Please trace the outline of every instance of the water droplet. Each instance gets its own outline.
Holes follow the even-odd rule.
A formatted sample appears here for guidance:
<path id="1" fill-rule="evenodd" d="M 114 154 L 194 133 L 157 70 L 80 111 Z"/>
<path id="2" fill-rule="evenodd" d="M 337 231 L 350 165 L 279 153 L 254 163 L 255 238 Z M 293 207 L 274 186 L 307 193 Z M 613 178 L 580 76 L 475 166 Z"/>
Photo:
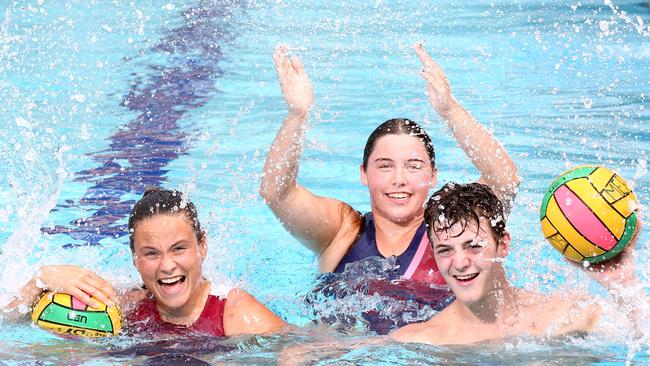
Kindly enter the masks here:
<path id="1" fill-rule="evenodd" d="M 82 94 L 71 95 L 70 99 L 80 103 L 82 103 L 86 100 L 86 96 Z"/>
<path id="2" fill-rule="evenodd" d="M 31 128 L 31 126 L 30 122 L 25 119 L 21 117 L 17 117 L 15 121 L 16 121 L 16 125 L 20 127 L 24 127 Z"/>

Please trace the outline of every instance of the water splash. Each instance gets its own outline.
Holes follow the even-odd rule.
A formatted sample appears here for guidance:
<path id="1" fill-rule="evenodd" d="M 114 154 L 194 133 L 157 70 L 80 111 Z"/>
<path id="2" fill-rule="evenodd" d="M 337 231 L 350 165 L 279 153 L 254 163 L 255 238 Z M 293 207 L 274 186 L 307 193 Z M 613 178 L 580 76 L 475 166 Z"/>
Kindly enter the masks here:
<path id="1" fill-rule="evenodd" d="M 367 329 L 379 334 L 386 334 L 390 331 L 404 325 L 429 319 L 453 300 L 451 292 L 446 288 L 419 282 L 401 279 L 394 258 L 385 259 L 378 257 L 371 257 L 348 264 L 342 273 L 328 273 L 321 275 L 315 288 L 304 295 L 306 303 L 313 307 L 315 316 L 325 323 L 335 325 L 339 330 L 346 331 L 359 328 Z"/>

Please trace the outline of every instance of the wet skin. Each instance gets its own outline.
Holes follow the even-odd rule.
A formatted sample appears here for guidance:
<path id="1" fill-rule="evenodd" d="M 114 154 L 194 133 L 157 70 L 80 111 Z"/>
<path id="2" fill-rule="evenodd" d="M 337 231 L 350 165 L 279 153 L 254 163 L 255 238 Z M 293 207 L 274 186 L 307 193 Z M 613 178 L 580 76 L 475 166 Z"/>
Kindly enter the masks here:
<path id="1" fill-rule="evenodd" d="M 361 182 L 368 187 L 374 216 L 384 218 L 394 222 L 401 223 L 412 221 L 422 217 L 424 212 L 423 205 L 428 195 L 429 188 L 435 184 L 436 175 L 421 139 L 405 134 L 398 135 L 385 135 L 377 140 L 373 151 L 369 156 L 367 170 L 361 169 Z"/>
<path id="2" fill-rule="evenodd" d="M 468 304 L 479 302 L 492 292 L 498 290 L 505 277 L 503 266 L 500 262 L 507 255 L 509 235 L 502 239 L 498 246 L 497 241 L 491 230 L 489 220 L 481 218 L 480 225 L 477 231 L 476 224 L 468 224 L 464 231 L 461 223 L 456 223 L 448 232 L 436 232 L 433 238 L 433 248 L 436 261 L 441 274 L 455 295 L 458 301 Z"/>
<path id="3" fill-rule="evenodd" d="M 137 224 L 134 235 L 134 263 L 146 287 L 156 298 L 159 312 L 163 318 L 179 318 L 190 317 L 189 322 L 200 313 L 209 290 L 209 284 L 202 276 L 202 264 L 207 252 L 207 245 L 204 239 L 199 243 L 191 223 L 183 214 L 160 214 L 146 218 Z"/>

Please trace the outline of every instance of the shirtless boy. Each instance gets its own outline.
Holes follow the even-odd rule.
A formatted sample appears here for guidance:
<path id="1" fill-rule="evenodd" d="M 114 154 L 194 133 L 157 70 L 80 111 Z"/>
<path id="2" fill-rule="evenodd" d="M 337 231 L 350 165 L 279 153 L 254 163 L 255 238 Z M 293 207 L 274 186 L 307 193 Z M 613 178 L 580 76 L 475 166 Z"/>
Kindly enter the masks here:
<path id="1" fill-rule="evenodd" d="M 590 332 L 595 330 L 600 316 L 601 309 L 592 296 L 564 292 L 560 294 L 542 294 L 513 286 L 507 279 L 503 262 L 508 253 L 511 240 L 510 234 L 506 231 L 502 204 L 488 187 L 479 183 L 465 184 L 449 183 L 434 194 L 427 204 L 425 215 L 427 230 L 439 270 L 456 297 L 455 301 L 431 319 L 423 323 L 407 325 L 392 333 L 391 337 L 397 341 L 436 344 L 466 344 L 518 336 L 549 337 L 578 332 Z M 625 295 L 623 290 L 637 281 L 630 244 L 619 256 L 605 264 L 593 265 L 586 269 L 590 276 L 607 288 L 617 302 L 648 301 L 645 297 Z"/>

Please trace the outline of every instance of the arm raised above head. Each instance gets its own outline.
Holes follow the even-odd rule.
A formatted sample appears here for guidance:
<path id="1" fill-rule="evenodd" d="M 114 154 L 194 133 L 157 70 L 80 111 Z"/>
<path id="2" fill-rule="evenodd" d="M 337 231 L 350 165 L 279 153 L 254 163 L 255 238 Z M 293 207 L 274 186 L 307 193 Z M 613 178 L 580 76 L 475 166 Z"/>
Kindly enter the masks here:
<path id="1" fill-rule="evenodd" d="M 427 81 L 426 90 L 430 103 L 436 111 L 444 120 L 450 128 L 459 145 L 481 174 L 479 182 L 486 184 L 491 188 L 504 205 L 506 216 L 511 212 L 520 181 L 517 168 L 513 161 L 503 146 L 468 112 L 453 98 L 448 80 L 439 65 L 434 61 L 421 44 L 415 44 L 415 50 L 423 66 L 421 76 Z"/>
<path id="2" fill-rule="evenodd" d="M 274 62 L 279 78 L 281 88 L 288 110 L 288 114 L 271 147 L 265 162 L 260 189 L 260 195 L 289 232 L 313 251 L 320 255 L 324 252 L 340 231 L 346 218 L 351 210 L 346 209 L 348 205 L 336 199 L 316 196 L 297 182 L 297 178 L 302 151 L 303 139 L 309 112 L 314 100 L 312 87 L 303 65 L 297 57 L 288 57 L 286 46 L 279 46 L 274 53 Z"/>
<path id="3" fill-rule="evenodd" d="M 287 329 L 288 325 L 280 318 L 265 306 L 258 301 L 251 295 L 240 289 L 233 289 L 228 294 L 223 317 L 225 335 L 230 336 L 240 334 L 259 334 L 280 332 Z"/>

